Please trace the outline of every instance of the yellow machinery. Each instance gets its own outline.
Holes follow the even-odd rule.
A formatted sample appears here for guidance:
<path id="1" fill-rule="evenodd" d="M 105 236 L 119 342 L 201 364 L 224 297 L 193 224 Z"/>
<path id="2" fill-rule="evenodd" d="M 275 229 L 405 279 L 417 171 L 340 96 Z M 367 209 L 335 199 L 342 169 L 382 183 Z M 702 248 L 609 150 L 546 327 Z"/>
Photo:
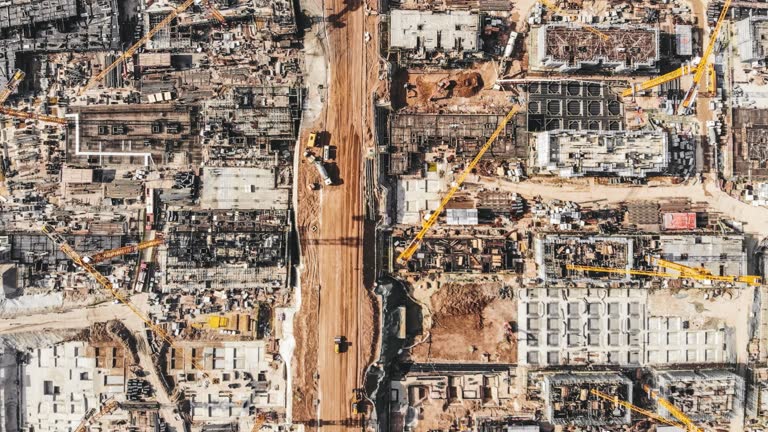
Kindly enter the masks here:
<path id="1" fill-rule="evenodd" d="M 124 52 L 112 63 L 94 77 L 80 90 L 79 94 L 81 95 L 102 80 L 109 73 L 117 67 L 121 63 L 133 56 L 135 52 L 154 37 L 155 34 L 169 24 L 179 15 L 189 8 L 196 0 L 185 0 L 183 3 L 172 11 L 154 27 L 148 31 L 145 35 Z M 210 1 L 206 1 L 206 6 L 216 20 L 225 25 L 226 21 L 224 16 L 210 4 Z"/>
<path id="2" fill-rule="evenodd" d="M 666 418 L 654 412 L 640 408 L 632 404 L 622 400 L 615 396 L 609 395 L 594 389 L 590 390 L 591 394 L 606 400 L 649 418 L 669 426 L 673 426 L 688 432 L 700 432 L 701 430 L 693 424 L 687 416 L 681 415 L 691 424 L 690 428 L 686 422 L 677 422 Z M 665 400 L 670 406 L 672 404 Z M 678 413 L 680 411 L 675 408 Z"/>
<path id="3" fill-rule="evenodd" d="M 708 63 L 708 75 L 707 88 L 707 92 L 710 96 L 714 96 L 716 94 L 717 84 L 717 76 L 715 68 L 713 63 Z"/>
<path id="4" fill-rule="evenodd" d="M 685 425 L 684 430 L 688 432 L 703 432 L 703 430 L 694 424 L 693 421 L 669 401 L 663 398 L 656 392 L 652 390 L 646 384 L 642 387 L 646 393 L 660 405 L 666 409 L 669 413 Z"/>
<path id="5" fill-rule="evenodd" d="M 0 105 L 3 105 L 8 98 L 18 87 L 18 86 L 25 76 L 24 72 L 20 70 L 16 70 L 13 76 L 8 82 L 5 87 L 0 93 Z"/>
<path id="6" fill-rule="evenodd" d="M 210 0 L 205 0 L 205 5 L 212 17 L 217 20 L 220 24 L 225 25 L 227 24 L 225 17 L 214 7 Z"/>
<path id="7" fill-rule="evenodd" d="M 137 50 L 154 37 L 155 34 L 170 23 L 180 14 L 189 8 L 196 0 L 186 0 L 181 5 L 172 11 L 162 20 L 133 45 L 124 52 L 111 64 L 105 68 L 88 82 L 80 91 L 81 95 L 102 80 L 108 74 L 113 70 L 121 63 L 134 55 Z"/>
<path id="8" fill-rule="evenodd" d="M 576 18 L 575 16 L 563 10 L 548 0 L 539 0 L 545 7 L 561 15 L 569 17 Z M 584 28 L 592 33 L 597 35 L 605 41 L 609 39 L 608 35 L 589 25 L 582 23 L 578 21 L 574 21 L 578 24 Z"/>
<path id="9" fill-rule="evenodd" d="M 75 430 L 75 432 L 86 432 L 88 425 L 94 423 L 104 416 L 109 414 L 119 408 L 119 403 L 113 399 L 109 399 L 104 405 L 98 412 L 89 417 L 84 418 Z"/>
<path id="10" fill-rule="evenodd" d="M 92 264 L 107 260 L 128 254 L 134 253 L 143 250 L 163 244 L 164 240 L 161 238 L 151 240 L 139 243 L 135 245 L 131 245 L 102 252 L 82 258 L 85 261 Z"/>
<path id="11" fill-rule="evenodd" d="M 68 243 L 64 237 L 57 233 L 54 228 L 48 225 L 44 225 L 41 230 L 68 258 L 94 278 L 100 286 L 117 300 L 126 306 L 150 328 L 156 336 L 166 342 L 172 347 L 179 349 L 184 349 L 177 346 L 169 334 L 161 327 L 155 324 L 139 310 L 136 306 L 131 303 L 129 299 L 118 291 L 107 278 L 81 257 Z M 208 377 L 207 372 L 192 358 L 192 366 L 202 372 L 204 377 Z"/>
<path id="12" fill-rule="evenodd" d="M 682 67 L 666 74 L 654 78 L 641 83 L 625 90 L 621 94 L 622 97 L 626 97 L 631 96 L 636 93 L 650 89 L 681 77 L 695 72 L 696 68 L 689 65 L 683 65 Z"/>
<path id="13" fill-rule="evenodd" d="M 475 167 L 483 156 L 495 141 L 507 124 L 515 115 L 519 111 L 519 107 L 514 107 L 499 124 L 496 129 L 483 146 L 472 161 L 468 165 L 451 186 L 448 192 L 443 198 L 438 208 L 433 211 L 427 221 L 423 223 L 422 228 L 406 248 L 397 258 L 399 262 L 407 262 L 411 258 L 418 248 L 425 235 L 434 224 L 445 207 L 459 189 L 469 174 Z"/>
<path id="14" fill-rule="evenodd" d="M 658 271 L 652 271 L 594 266 L 575 265 L 569 264 L 565 266 L 569 270 L 586 271 L 607 273 L 622 274 L 667 278 L 691 279 L 695 280 L 717 282 L 738 282 L 745 283 L 752 286 L 760 286 L 762 283 L 761 277 L 749 275 L 743 276 L 718 276 L 703 268 L 694 268 L 657 258 L 650 258 L 654 263 L 660 267 L 676 271 L 678 273 L 670 273 Z"/>
<path id="15" fill-rule="evenodd" d="M 683 112 L 689 109 L 694 99 L 697 92 L 698 86 L 704 74 L 707 70 L 709 59 L 713 52 L 715 44 L 720 32 L 723 23 L 728 11 L 729 11 L 732 0 L 726 0 L 711 35 L 707 46 L 703 53 L 701 61 L 697 68 L 696 72 L 694 76 L 692 85 L 686 94 L 679 108 Z"/>
<path id="16" fill-rule="evenodd" d="M 26 119 L 37 120 L 44 122 L 54 123 L 64 125 L 68 123 L 67 119 L 59 117 L 44 115 L 22 111 L 20 111 L 4 107 L 0 107 L 0 114 L 4 114 L 9 116 Z"/>
<path id="17" fill-rule="evenodd" d="M 307 148 L 314 148 L 316 144 L 317 133 L 316 132 L 312 132 L 309 136 L 307 142 Z"/>

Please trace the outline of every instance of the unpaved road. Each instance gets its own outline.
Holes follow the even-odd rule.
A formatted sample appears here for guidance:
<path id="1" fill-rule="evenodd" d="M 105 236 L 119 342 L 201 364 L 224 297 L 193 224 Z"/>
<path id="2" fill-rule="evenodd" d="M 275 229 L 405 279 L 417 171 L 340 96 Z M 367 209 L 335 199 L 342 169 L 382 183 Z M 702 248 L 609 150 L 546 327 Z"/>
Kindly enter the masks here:
<path id="1" fill-rule="evenodd" d="M 127 324 L 132 320 L 142 323 L 125 305 L 108 302 L 94 306 L 75 309 L 63 312 L 55 312 L 47 311 L 36 314 L 0 319 L 0 335 L 23 332 L 37 332 L 62 329 L 80 329 L 85 328 L 96 322 L 103 322 L 115 319 Z M 147 295 L 132 296 L 132 302 L 138 305 L 143 303 Z"/>
<path id="2" fill-rule="evenodd" d="M 371 342 L 361 340 L 360 323 L 361 305 L 365 300 L 362 271 L 362 244 L 363 230 L 362 181 L 363 114 L 365 86 L 364 8 L 359 0 L 326 0 L 326 8 L 330 81 L 326 122 L 323 126 L 331 145 L 337 148 L 336 166 L 328 169 L 337 184 L 322 189 L 319 193 L 319 209 L 315 220 L 297 221 L 299 231 L 307 234 L 302 239 L 303 258 L 314 268 L 304 275 L 303 283 L 319 286 L 319 304 L 317 329 L 318 425 L 321 429 L 336 430 L 355 428 L 351 405 L 354 389 L 362 387 L 362 367 Z M 345 336 L 349 342 L 346 352 L 334 353 L 334 336 Z M 297 364 L 298 367 L 313 368 L 313 364 Z M 312 223 L 316 230 L 300 224 Z M 300 200 L 300 207 L 308 204 Z"/>

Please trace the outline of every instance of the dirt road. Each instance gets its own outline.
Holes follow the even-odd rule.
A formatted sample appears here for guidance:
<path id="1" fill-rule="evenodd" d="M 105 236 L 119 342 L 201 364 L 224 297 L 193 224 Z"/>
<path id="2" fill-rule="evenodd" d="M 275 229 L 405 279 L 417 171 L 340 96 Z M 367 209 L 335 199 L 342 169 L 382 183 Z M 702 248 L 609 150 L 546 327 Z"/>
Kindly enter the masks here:
<path id="1" fill-rule="evenodd" d="M 362 244 L 363 230 L 362 181 L 363 113 L 365 96 L 364 35 L 364 9 L 358 0 L 326 0 L 324 14 L 327 20 L 328 50 L 330 77 L 326 123 L 317 126 L 328 134 L 323 138 L 337 148 L 336 166 L 327 167 L 336 184 L 324 188 L 319 192 L 300 192 L 297 227 L 301 237 L 303 294 L 302 308 L 317 307 L 316 323 L 298 323 L 297 345 L 316 346 L 317 365 L 308 362 L 313 353 L 298 354 L 297 368 L 317 369 L 317 423 L 320 428 L 338 430 L 354 426 L 351 404 L 354 389 L 362 386 L 362 367 L 371 341 L 361 341 L 360 318 L 366 294 L 362 285 Z M 334 353 L 334 336 L 344 336 L 348 341 L 346 353 Z M 302 332 L 301 326 L 314 327 Z M 314 194 L 310 197 L 301 198 L 306 193 Z M 302 346 L 297 346 L 298 353 L 302 353 Z M 316 318 L 312 314 L 303 316 Z"/>

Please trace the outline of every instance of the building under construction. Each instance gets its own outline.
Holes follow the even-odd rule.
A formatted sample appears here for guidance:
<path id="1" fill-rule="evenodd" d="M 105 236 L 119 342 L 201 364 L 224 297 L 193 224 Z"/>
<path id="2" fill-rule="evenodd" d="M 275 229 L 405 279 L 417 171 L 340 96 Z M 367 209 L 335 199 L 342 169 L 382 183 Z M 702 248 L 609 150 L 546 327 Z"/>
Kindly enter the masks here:
<path id="1" fill-rule="evenodd" d="M 530 83 L 525 86 L 528 93 L 527 110 L 527 129 L 532 132 L 549 131 L 561 129 L 574 130 L 607 131 L 619 131 L 624 129 L 624 107 L 617 94 L 606 85 L 598 82 L 553 80 L 549 81 L 545 80 Z"/>
<path id="2" fill-rule="evenodd" d="M 259 289 L 271 292 L 286 288 L 289 280 L 289 242 L 291 222 L 290 210 L 273 210 L 221 211 L 173 211 L 168 213 L 169 234 L 166 242 L 168 246 L 163 288 L 169 292 L 181 288 L 192 291 L 219 290 L 232 286 L 242 289 Z"/>
<path id="3" fill-rule="evenodd" d="M 660 59 L 659 32 L 658 28 L 625 25 L 618 27 L 602 27 L 596 28 L 602 35 L 576 24 L 548 24 L 534 29 L 531 39 L 533 46 L 531 58 L 532 69 L 547 70 L 567 73 L 590 69 L 606 69 L 618 72 L 630 72 L 642 69 L 653 70 Z"/>
<path id="4" fill-rule="evenodd" d="M 76 117 L 73 128 L 69 131 L 67 139 L 67 162 L 74 164 L 94 166 L 137 165 L 142 166 L 174 164 L 185 165 L 189 164 L 196 165 L 201 161 L 201 151 L 199 143 L 199 133 L 193 126 L 193 109 L 188 105 L 164 104 L 124 104 L 122 105 L 100 105 L 80 107 L 73 107 Z"/>
<path id="5" fill-rule="evenodd" d="M 253 166 L 271 168 L 275 162 L 275 155 L 292 151 L 297 136 L 302 104 L 302 92 L 299 88 L 286 86 L 272 87 L 237 87 L 217 98 L 203 101 L 201 112 L 205 130 L 204 144 L 208 147 L 210 166 L 224 166 L 237 164 L 237 166 Z M 291 165 L 291 158 L 281 157 L 277 160 Z"/>
<path id="6" fill-rule="evenodd" d="M 732 169 L 734 174 L 756 180 L 763 180 L 768 179 L 768 109 L 742 109 L 734 109 L 733 120 L 733 148 Z"/>
<path id="7" fill-rule="evenodd" d="M 637 283 L 645 277 L 623 273 L 613 273 L 593 271 L 567 270 L 566 264 L 599 267 L 622 270 L 642 270 L 662 272 L 667 270 L 656 266 L 648 259 L 652 256 L 693 268 L 704 268 L 715 275 L 747 275 L 748 262 L 744 236 L 735 234 L 725 235 L 718 235 L 710 233 L 682 233 L 659 235 L 655 236 L 643 234 L 628 236 L 578 236 L 558 234 L 542 234 L 534 239 L 535 258 L 538 268 L 538 277 L 550 284 L 577 283 Z"/>
<path id="8" fill-rule="evenodd" d="M 664 132 L 658 131 L 626 132 L 605 132 L 561 130 L 540 132 L 535 139 L 534 150 L 530 156 L 530 166 L 540 174 L 558 175 L 562 177 L 601 176 L 612 176 L 636 178 L 642 178 L 652 175 L 662 175 L 667 172 L 669 165 L 668 135 Z"/>
<path id="9" fill-rule="evenodd" d="M 654 371 L 655 388 L 661 397 L 671 402 L 681 411 L 695 422 L 714 424 L 727 429 L 733 419 L 743 416 L 744 412 L 744 381 L 742 377 L 728 370 L 708 369 L 696 370 L 660 370 Z M 674 420 L 671 415 L 663 406 L 659 405 L 657 409 L 659 414 Z"/>
<path id="10" fill-rule="evenodd" d="M 518 344 L 518 356 L 520 363 L 534 367 L 565 365 L 569 366 L 604 365 L 633 367 L 651 365 L 688 364 L 717 364 L 735 361 L 733 329 L 726 326 L 692 326 L 688 316 L 668 315 L 655 315 L 649 308 L 649 293 L 648 289 L 620 288 L 615 286 L 608 289 L 594 287 L 531 289 L 519 289 L 518 294 L 518 325 L 520 337 Z"/>
<path id="11" fill-rule="evenodd" d="M 476 13 L 465 11 L 452 11 L 441 13 L 425 11 L 394 9 L 390 12 L 389 43 L 390 53 L 394 54 L 398 63 L 409 66 L 418 65 L 450 67 L 455 63 L 467 60 L 467 56 L 476 53 L 480 50 L 480 16 Z"/>
<path id="12" fill-rule="evenodd" d="M 615 404 L 611 401 L 603 399 L 591 393 L 593 389 L 605 394 L 614 396 L 629 403 L 633 402 L 632 381 L 625 376 L 615 372 L 605 372 L 603 373 L 560 373 L 544 376 L 542 383 L 542 397 L 545 403 L 545 418 L 554 425 L 591 426 L 621 425 L 631 423 L 631 411 L 627 408 Z"/>
<path id="13" fill-rule="evenodd" d="M 521 273 L 523 268 L 523 256 L 521 251 L 523 247 L 524 239 L 516 233 L 512 235 L 497 229 L 478 227 L 457 231 L 453 229 L 435 231 L 421 242 L 420 250 L 406 263 L 395 263 L 394 259 L 389 260 L 391 271 L 446 273 Z M 408 244 L 413 234 L 408 230 L 392 235 L 388 256 L 394 258 Z"/>
<path id="14" fill-rule="evenodd" d="M 415 174 L 423 171 L 428 162 L 441 161 L 454 156 L 463 160 L 472 158 L 486 142 L 504 116 L 503 114 L 396 114 L 390 120 L 390 144 L 388 156 L 389 173 L 393 175 Z M 524 124 L 524 116 L 516 116 L 514 120 L 508 123 L 484 157 L 525 160 L 527 156 L 526 134 Z"/>

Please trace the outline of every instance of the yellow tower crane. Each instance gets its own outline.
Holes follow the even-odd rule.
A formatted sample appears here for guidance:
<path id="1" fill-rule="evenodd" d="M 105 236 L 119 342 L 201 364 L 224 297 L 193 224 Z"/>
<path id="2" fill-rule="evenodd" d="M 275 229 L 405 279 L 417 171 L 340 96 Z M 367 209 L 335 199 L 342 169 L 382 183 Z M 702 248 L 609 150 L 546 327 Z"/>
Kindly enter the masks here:
<path id="1" fill-rule="evenodd" d="M 673 404 L 669 401 L 662 397 L 655 391 L 654 391 L 647 385 L 642 386 L 645 392 L 661 406 L 665 408 L 670 414 L 685 425 L 683 429 L 689 432 L 703 432 L 703 430 L 694 424 L 692 420 Z"/>
<path id="2" fill-rule="evenodd" d="M 616 405 L 621 406 L 646 417 L 667 425 L 676 427 L 682 430 L 686 430 L 686 425 L 669 419 L 654 412 L 640 408 L 628 402 L 622 400 L 617 396 L 607 394 L 595 389 L 590 389 L 591 394 L 613 403 Z"/>
<path id="3" fill-rule="evenodd" d="M 114 258 L 133 253 L 157 246 L 158 246 L 164 243 L 164 239 L 160 238 L 142 242 L 136 244 L 114 249 L 97 253 L 89 256 L 83 257 L 83 261 L 93 264 Z"/>
<path id="4" fill-rule="evenodd" d="M 86 416 L 81 422 L 75 430 L 75 432 L 87 432 L 87 426 L 96 422 L 102 417 L 111 413 L 119 407 L 119 403 L 113 399 L 109 399 L 103 406 L 100 411 L 95 413 L 91 416 Z"/>
<path id="5" fill-rule="evenodd" d="M 704 74 L 707 70 L 707 66 L 710 57 L 713 53 L 715 44 L 718 37 L 727 13 L 730 8 L 732 0 L 725 0 L 725 1 L 718 19 L 710 37 L 708 44 L 702 56 L 700 64 L 698 66 L 694 75 L 693 82 L 685 96 L 679 108 L 683 113 L 689 109 L 695 97 L 698 90 L 698 86 Z"/>
<path id="6" fill-rule="evenodd" d="M 690 65 L 683 65 L 682 67 L 674 70 L 666 74 L 662 75 L 632 86 L 632 87 L 624 90 L 621 94 L 622 97 L 627 97 L 635 94 L 655 87 L 689 74 L 695 73 L 696 68 Z"/>
<path id="7" fill-rule="evenodd" d="M 196 0 L 187 0 L 172 11 L 154 27 L 148 31 L 145 35 L 124 52 L 112 63 L 94 77 L 79 91 L 80 96 L 103 79 L 122 62 L 133 56 L 135 52 L 154 37 L 154 35 L 170 23 L 180 14 L 189 8 Z"/>
<path id="8" fill-rule="evenodd" d="M 419 232 L 399 255 L 397 259 L 400 262 L 407 262 L 411 258 L 418 248 L 425 235 L 436 222 L 442 211 L 462 185 L 466 178 L 475 167 L 483 156 L 492 145 L 510 121 L 520 109 L 516 106 L 504 117 L 495 130 L 474 158 L 459 176 L 452 184 L 448 192 L 443 198 L 437 209 L 434 210 L 426 221 Z"/>
<path id="9" fill-rule="evenodd" d="M 690 279 L 694 280 L 716 282 L 738 282 L 745 283 L 752 286 L 760 286 L 763 280 L 758 276 L 749 275 L 739 276 L 734 276 L 730 275 L 722 276 L 712 274 L 709 270 L 702 268 L 694 268 L 658 258 L 652 257 L 650 260 L 660 267 L 676 271 L 678 273 L 671 273 L 660 271 L 655 271 L 631 269 L 567 264 L 565 268 L 569 270 L 632 275 L 666 278 Z"/>
<path id="10" fill-rule="evenodd" d="M 117 290 L 107 278 L 81 257 L 55 229 L 49 225 L 44 225 L 41 230 L 71 261 L 84 270 L 97 281 L 99 285 L 121 303 L 128 307 L 130 311 L 145 323 L 149 329 L 151 329 L 156 336 L 167 343 L 173 348 L 183 350 L 183 348 L 178 346 L 170 335 L 161 327 L 155 324 L 144 314 L 125 296 Z M 193 367 L 201 372 L 206 379 L 210 376 L 198 363 L 194 358 L 191 363 Z"/>
<path id="11" fill-rule="evenodd" d="M 0 107 L 0 114 L 4 114 L 13 117 L 32 120 L 36 120 L 49 123 L 53 123 L 61 125 L 67 125 L 69 121 L 65 118 L 45 115 L 22 111 L 17 110 L 5 107 Z"/>
<path id="12" fill-rule="evenodd" d="M 599 36 L 602 40 L 606 41 L 610 38 L 608 35 L 589 25 L 584 23 L 579 22 L 577 19 L 578 17 L 565 11 L 557 6 L 549 0 L 540 0 L 538 1 L 547 8 L 561 15 L 573 18 L 576 23 L 581 26 L 588 31 Z"/>
<path id="13" fill-rule="evenodd" d="M 20 83 L 25 77 L 25 73 L 20 70 L 16 70 L 14 74 L 0 93 L 0 105 L 3 105 L 11 94 L 17 89 Z"/>

